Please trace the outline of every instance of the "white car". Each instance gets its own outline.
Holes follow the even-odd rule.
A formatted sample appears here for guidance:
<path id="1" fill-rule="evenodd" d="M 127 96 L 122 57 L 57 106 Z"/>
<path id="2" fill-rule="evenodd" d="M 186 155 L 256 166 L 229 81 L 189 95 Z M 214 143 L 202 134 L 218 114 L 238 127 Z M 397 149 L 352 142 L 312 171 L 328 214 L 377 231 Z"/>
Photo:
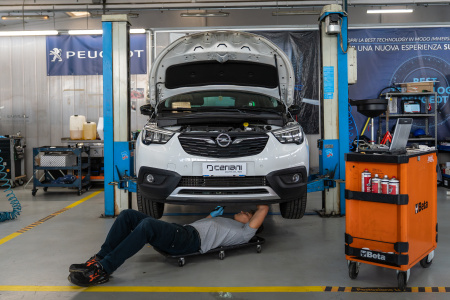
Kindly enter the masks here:
<path id="1" fill-rule="evenodd" d="M 137 139 L 135 156 L 136 170 L 138 174 L 137 191 L 138 210 L 159 219 L 162 215 L 165 203 L 188 205 L 212 204 L 216 205 L 239 204 L 268 204 L 279 203 L 282 217 L 292 219 L 301 218 L 305 212 L 307 196 L 307 182 L 309 167 L 309 146 L 303 130 L 293 117 L 299 113 L 299 107 L 294 104 L 294 72 L 288 57 L 275 44 L 260 36 L 250 33 L 226 31 L 214 31 L 189 35 L 174 42 L 161 53 L 153 64 L 149 80 L 150 103 L 141 107 L 141 113 L 149 116 L 149 120 Z"/>

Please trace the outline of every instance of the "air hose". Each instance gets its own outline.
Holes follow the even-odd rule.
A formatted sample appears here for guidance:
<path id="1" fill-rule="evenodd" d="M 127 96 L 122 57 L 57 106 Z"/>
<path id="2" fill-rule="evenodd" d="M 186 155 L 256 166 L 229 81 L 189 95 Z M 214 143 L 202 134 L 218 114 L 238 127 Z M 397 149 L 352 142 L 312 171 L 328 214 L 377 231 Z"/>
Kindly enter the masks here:
<path id="1" fill-rule="evenodd" d="M 21 210 L 21 206 L 17 198 L 11 188 L 9 181 L 6 177 L 8 173 L 4 172 L 5 167 L 2 163 L 4 158 L 0 156 L 0 186 L 5 189 L 4 190 L 4 192 L 8 195 L 6 196 L 11 205 L 13 209 L 13 210 L 9 212 L 0 212 L 0 222 L 3 222 L 9 220 L 16 219 L 20 214 Z"/>

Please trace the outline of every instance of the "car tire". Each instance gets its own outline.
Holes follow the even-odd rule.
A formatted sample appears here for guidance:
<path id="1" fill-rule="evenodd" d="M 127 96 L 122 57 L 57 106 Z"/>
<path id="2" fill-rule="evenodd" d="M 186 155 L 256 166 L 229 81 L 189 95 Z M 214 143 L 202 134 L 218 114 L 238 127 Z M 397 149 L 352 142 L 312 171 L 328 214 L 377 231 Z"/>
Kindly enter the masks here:
<path id="1" fill-rule="evenodd" d="M 164 203 L 153 201 L 149 199 L 143 197 L 139 190 L 139 186 L 137 186 L 137 201 L 138 209 L 139 211 L 148 215 L 156 219 L 160 219 L 162 216 L 164 212 Z"/>
<path id="2" fill-rule="evenodd" d="M 288 219 L 299 219 L 303 217 L 306 209 L 307 199 L 307 193 L 305 193 L 299 198 L 291 201 L 285 202 L 280 203 L 280 211 L 283 218 Z"/>

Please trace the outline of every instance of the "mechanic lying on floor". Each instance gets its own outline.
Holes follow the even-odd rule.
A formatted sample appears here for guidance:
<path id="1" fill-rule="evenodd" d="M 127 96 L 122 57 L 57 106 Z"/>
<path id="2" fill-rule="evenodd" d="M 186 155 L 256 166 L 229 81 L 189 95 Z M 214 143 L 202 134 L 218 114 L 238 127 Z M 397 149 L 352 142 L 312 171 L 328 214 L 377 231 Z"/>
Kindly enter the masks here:
<path id="1" fill-rule="evenodd" d="M 188 254 L 198 252 L 205 253 L 210 250 L 222 246 L 229 246 L 247 243 L 255 234 L 263 222 L 269 210 L 268 205 L 258 205 L 257 210 L 253 213 L 242 211 L 234 215 L 234 219 L 216 217 L 223 214 L 223 207 L 218 207 L 207 217 L 185 226 L 155 219 L 135 210 L 125 210 L 121 212 L 113 224 L 100 251 L 84 264 L 72 264 L 69 269 L 70 273 L 68 278 L 71 283 L 84 287 L 107 282 L 111 274 L 129 258 L 134 255 L 148 243 L 154 247 L 171 255 Z"/>

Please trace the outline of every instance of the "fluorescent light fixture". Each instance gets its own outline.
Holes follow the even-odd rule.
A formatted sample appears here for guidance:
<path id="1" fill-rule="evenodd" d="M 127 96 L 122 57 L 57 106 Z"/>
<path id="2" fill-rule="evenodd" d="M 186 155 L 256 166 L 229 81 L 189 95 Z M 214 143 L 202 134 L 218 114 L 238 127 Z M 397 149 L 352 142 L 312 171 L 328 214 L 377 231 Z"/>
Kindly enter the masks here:
<path id="1" fill-rule="evenodd" d="M 276 10 L 278 11 L 273 11 L 272 14 L 274 16 L 283 16 L 302 15 L 319 15 L 320 13 L 320 11 L 316 11 L 312 10 L 309 11 L 305 10 Z"/>
<path id="2" fill-rule="evenodd" d="M 27 19 L 44 20 L 48 20 L 50 16 L 46 15 L 6 15 L 1 17 L 2 20 L 18 20 Z"/>
<path id="3" fill-rule="evenodd" d="M 378 9 L 376 10 L 367 10 L 367 13 L 370 14 L 391 13 L 389 14 L 398 13 L 412 13 L 413 11 L 413 9 Z"/>
<path id="4" fill-rule="evenodd" d="M 103 30 L 68 30 L 68 34 L 71 35 L 99 35 L 103 34 Z M 141 33 L 145 33 L 147 31 L 144 29 L 130 29 L 130 33 L 133 34 Z"/>
<path id="5" fill-rule="evenodd" d="M 147 31 L 144 29 L 130 29 L 130 33 L 135 34 L 144 33 Z"/>
<path id="6" fill-rule="evenodd" d="M 52 35 L 58 35 L 58 31 L 54 30 L 49 30 L 45 31 L 0 31 L 0 36 L 27 36 Z"/>
<path id="7" fill-rule="evenodd" d="M 70 35 L 100 35 L 104 32 L 101 30 L 69 30 L 68 33 Z"/>
<path id="8" fill-rule="evenodd" d="M 72 12 L 67 12 L 65 13 L 71 17 L 89 17 L 91 14 L 89 12 L 83 11 L 76 11 Z"/>
<path id="9" fill-rule="evenodd" d="M 191 13 L 181 13 L 180 16 L 183 17 L 228 17 L 230 13 L 226 12 L 193 12 Z"/>

